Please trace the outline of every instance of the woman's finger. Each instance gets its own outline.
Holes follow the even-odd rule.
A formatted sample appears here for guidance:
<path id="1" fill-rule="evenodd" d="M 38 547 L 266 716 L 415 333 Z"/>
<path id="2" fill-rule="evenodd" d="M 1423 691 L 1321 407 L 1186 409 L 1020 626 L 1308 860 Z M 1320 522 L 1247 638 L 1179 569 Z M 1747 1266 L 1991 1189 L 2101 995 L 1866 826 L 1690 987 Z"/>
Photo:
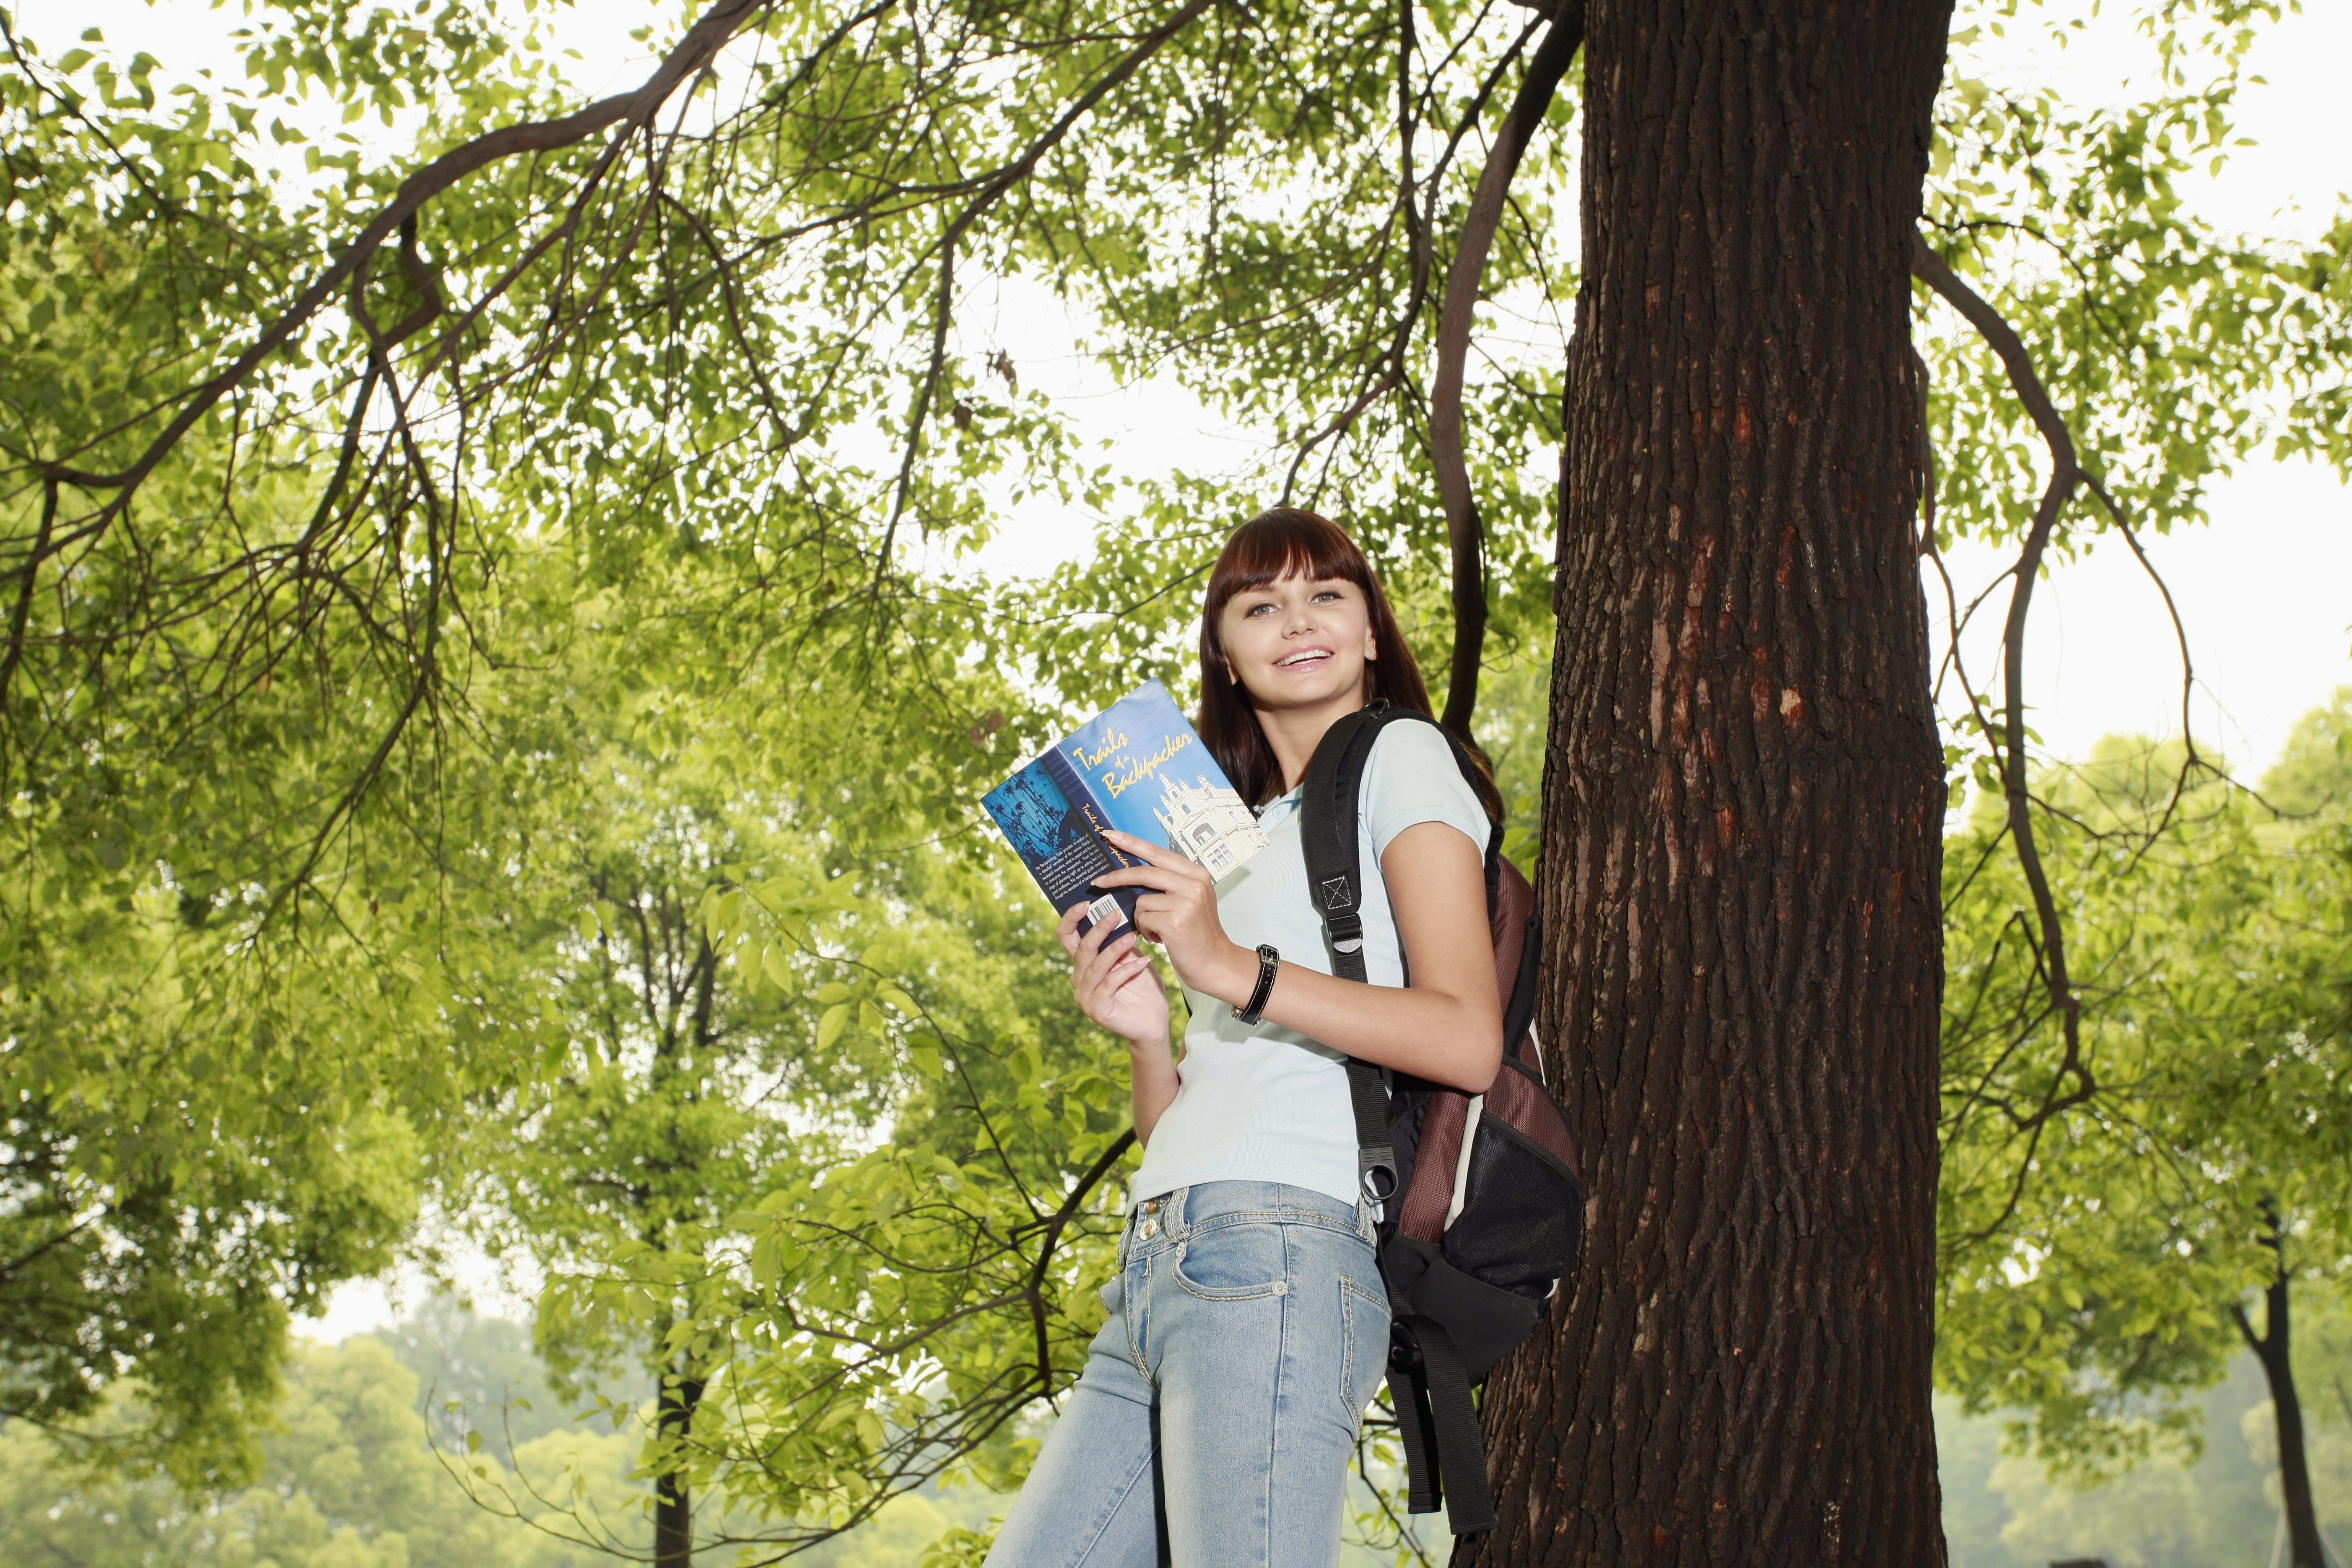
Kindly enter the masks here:
<path id="1" fill-rule="evenodd" d="M 1155 868 L 1168 868 L 1172 860 L 1182 858 L 1164 847 L 1116 829 L 1106 829 L 1102 836 L 1117 847 Z"/>
<path id="2" fill-rule="evenodd" d="M 1097 951 L 1103 946 L 1118 922 L 1115 921 L 1097 921 L 1077 941 L 1076 952 L 1080 956 Z"/>
<path id="3" fill-rule="evenodd" d="M 1099 986 L 1106 973 L 1125 955 L 1134 951 L 1135 936 L 1131 931 L 1106 946 L 1101 942 L 1099 931 L 1088 933 L 1093 940 L 1087 951 L 1081 953 L 1073 981 L 1082 997 Z"/>
<path id="4" fill-rule="evenodd" d="M 1103 836 L 1116 847 L 1156 871 L 1213 886 L 1213 882 L 1203 867 L 1181 852 L 1117 830 L 1107 830 Z"/>
<path id="5" fill-rule="evenodd" d="M 1106 991 L 1116 990 L 1126 975 L 1131 973 L 1136 965 L 1144 962 L 1140 954 L 1130 949 L 1104 965 L 1097 978 L 1099 985 Z"/>
<path id="6" fill-rule="evenodd" d="M 1077 971 L 1081 975 L 1098 972 L 1108 958 L 1114 956 L 1118 944 L 1107 942 L 1108 930 L 1114 921 L 1099 921 L 1082 940 L 1076 956 Z M 1119 941 L 1132 942 L 1131 934 Z"/>
<path id="7" fill-rule="evenodd" d="M 1093 886 L 1101 889 L 1126 886 L 1142 887 L 1163 889 L 1186 884 L 1187 879 L 1177 868 L 1171 866 L 1118 868 L 1101 874 L 1094 879 Z"/>
<path id="8" fill-rule="evenodd" d="M 1202 901 L 1185 891 L 1168 893 L 1147 893 L 1138 898 L 1136 907 L 1139 917 L 1147 914 L 1157 917 L 1181 917 L 1202 907 Z"/>

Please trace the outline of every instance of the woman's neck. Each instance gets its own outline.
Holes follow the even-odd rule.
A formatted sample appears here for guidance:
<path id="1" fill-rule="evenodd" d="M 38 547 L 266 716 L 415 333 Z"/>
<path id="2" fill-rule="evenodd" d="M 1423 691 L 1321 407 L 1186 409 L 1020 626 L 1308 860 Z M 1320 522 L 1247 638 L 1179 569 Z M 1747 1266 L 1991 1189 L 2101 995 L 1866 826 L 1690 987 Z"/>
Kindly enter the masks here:
<path id="1" fill-rule="evenodd" d="M 1296 788 L 1300 783 L 1325 732 L 1340 719 L 1363 708 L 1369 697 L 1360 691 L 1352 698 L 1342 696 L 1317 705 L 1271 710 L 1257 707 L 1255 712 L 1283 778 L 1282 794 Z"/>

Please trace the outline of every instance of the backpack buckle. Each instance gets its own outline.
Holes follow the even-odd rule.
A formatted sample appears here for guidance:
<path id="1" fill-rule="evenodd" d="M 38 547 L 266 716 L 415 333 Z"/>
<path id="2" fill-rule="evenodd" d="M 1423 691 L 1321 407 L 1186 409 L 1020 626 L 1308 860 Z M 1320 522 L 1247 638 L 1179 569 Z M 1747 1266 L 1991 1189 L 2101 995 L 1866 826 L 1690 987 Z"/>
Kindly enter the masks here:
<path id="1" fill-rule="evenodd" d="M 1366 1197 L 1375 1204 L 1384 1204 L 1394 1195 L 1399 1186 L 1394 1150 L 1389 1145 L 1359 1148 L 1360 1184 Z"/>
<path id="2" fill-rule="evenodd" d="M 1324 921 L 1333 947 L 1337 952 L 1353 953 L 1363 946 L 1363 923 L 1360 916 L 1351 910 L 1327 912 Z"/>

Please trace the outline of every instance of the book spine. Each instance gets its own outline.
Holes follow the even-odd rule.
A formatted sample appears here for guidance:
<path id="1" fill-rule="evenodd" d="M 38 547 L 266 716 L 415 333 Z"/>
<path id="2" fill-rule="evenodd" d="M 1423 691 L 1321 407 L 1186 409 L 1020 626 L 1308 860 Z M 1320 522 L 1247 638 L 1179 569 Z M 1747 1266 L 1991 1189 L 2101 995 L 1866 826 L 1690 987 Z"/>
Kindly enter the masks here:
<path id="1" fill-rule="evenodd" d="M 1145 865 L 1143 859 L 1121 851 L 1103 836 L 1114 828 L 1104 808 L 1083 776 L 1057 747 L 1045 752 L 1041 759 L 1049 775 L 1097 836 L 1114 866 L 1124 868 Z"/>
<path id="2" fill-rule="evenodd" d="M 1113 827 L 1100 804 L 1074 765 L 1055 747 L 1045 752 L 1040 760 L 1045 771 L 1091 831 L 1113 868 L 1123 868 L 1145 865 L 1143 860 L 1120 850 L 1103 836 Z M 1116 918 L 1115 928 L 1105 941 L 1116 941 L 1132 928 L 1136 900 L 1145 889 L 1125 886 L 1106 891 L 1093 900 L 1079 930 L 1086 935 L 1097 922 Z"/>

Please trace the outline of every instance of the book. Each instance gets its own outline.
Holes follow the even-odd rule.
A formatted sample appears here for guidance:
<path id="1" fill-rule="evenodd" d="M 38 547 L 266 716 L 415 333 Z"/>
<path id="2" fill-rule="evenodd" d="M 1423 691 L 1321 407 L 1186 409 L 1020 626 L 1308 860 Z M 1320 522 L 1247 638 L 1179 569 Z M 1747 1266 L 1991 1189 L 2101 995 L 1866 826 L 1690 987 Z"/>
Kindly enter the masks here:
<path id="1" fill-rule="evenodd" d="M 1110 828 L 1174 848 L 1222 879 L 1268 843 L 1254 816 L 1160 681 L 1147 682 L 1024 766 L 982 801 L 1057 913 L 1085 902 L 1081 933 L 1106 919 L 1118 921 L 1107 942 L 1131 930 L 1138 888 L 1094 890 L 1093 881 L 1111 870 L 1142 863 L 1113 847 L 1101 836 Z"/>

